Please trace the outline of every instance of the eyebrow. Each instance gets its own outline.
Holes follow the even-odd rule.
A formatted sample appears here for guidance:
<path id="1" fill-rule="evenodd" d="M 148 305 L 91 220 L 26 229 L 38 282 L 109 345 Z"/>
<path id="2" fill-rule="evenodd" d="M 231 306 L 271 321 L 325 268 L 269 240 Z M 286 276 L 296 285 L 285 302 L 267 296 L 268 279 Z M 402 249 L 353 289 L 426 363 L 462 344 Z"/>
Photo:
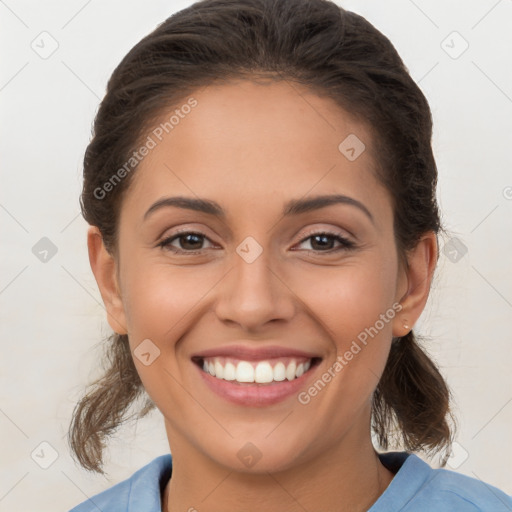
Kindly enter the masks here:
<path id="1" fill-rule="evenodd" d="M 335 204 L 346 204 L 359 208 L 374 224 L 374 219 L 371 213 L 365 205 L 359 201 L 346 195 L 335 194 L 337 195 L 326 195 L 318 196 L 307 199 L 302 199 L 292 200 L 286 203 L 283 213 L 284 216 L 295 215 L 315 210 Z"/>
<path id="2" fill-rule="evenodd" d="M 176 197 L 167 197 L 160 199 L 153 204 L 151 206 L 144 215 L 143 219 L 145 220 L 154 212 L 164 207 L 175 207 L 197 211 L 223 218 L 225 218 L 225 214 L 224 211 L 220 205 L 214 201 L 204 199 L 179 196 Z"/>
<path id="3" fill-rule="evenodd" d="M 284 207 L 282 214 L 284 216 L 296 215 L 312 211 L 336 204 L 346 204 L 359 208 L 374 224 L 374 219 L 372 214 L 364 204 L 357 200 L 348 196 L 337 194 L 335 195 L 323 195 L 305 199 L 294 199 L 287 202 Z M 225 220 L 226 215 L 221 206 L 215 201 L 199 198 L 194 198 L 182 196 L 175 197 L 167 197 L 160 199 L 150 206 L 144 215 L 143 219 L 146 220 L 151 214 L 160 209 L 166 207 L 174 207 L 196 211 L 216 216 Z"/>

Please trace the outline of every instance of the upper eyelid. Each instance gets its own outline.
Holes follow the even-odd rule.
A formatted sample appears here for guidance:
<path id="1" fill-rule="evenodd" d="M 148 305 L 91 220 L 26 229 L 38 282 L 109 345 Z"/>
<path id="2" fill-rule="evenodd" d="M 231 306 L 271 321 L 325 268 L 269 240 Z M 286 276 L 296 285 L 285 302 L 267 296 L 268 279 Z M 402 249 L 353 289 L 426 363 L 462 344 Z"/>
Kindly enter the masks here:
<path id="1" fill-rule="evenodd" d="M 163 235 L 168 231 L 172 230 L 177 226 L 184 225 L 180 223 L 175 226 L 169 226 L 157 237 L 160 239 L 168 238 L 179 234 L 192 232 L 200 234 L 206 237 L 210 237 L 204 230 L 213 232 L 216 237 L 220 235 L 210 228 L 205 228 L 203 223 L 198 223 L 202 226 L 195 228 L 193 225 L 186 223 L 186 228 L 180 227 L 170 235 Z M 332 227 L 302 228 L 297 236 L 310 236 L 313 234 L 325 232 L 334 234 L 338 234 L 342 236 L 348 235 L 348 237 L 356 238 L 354 234 L 346 227 L 336 227 Z M 228 241 L 231 241 L 232 236 L 232 232 L 228 230 Z M 329 224 L 329 222 L 313 222 L 313 224 Z"/>
<path id="2" fill-rule="evenodd" d="M 310 230 L 309 229 L 303 230 L 299 233 L 299 241 L 301 242 L 310 237 L 317 235 L 323 234 L 327 234 L 331 236 L 337 236 L 348 239 L 355 238 L 346 230 L 340 231 L 335 228 L 314 228 Z"/>
<path id="3" fill-rule="evenodd" d="M 323 230 L 348 238 L 356 242 L 359 240 L 360 236 L 357 232 L 362 230 L 363 234 L 366 230 L 357 224 L 352 229 L 350 220 L 346 226 L 347 220 L 337 219 L 323 219 L 318 218 L 309 220 L 308 224 L 311 225 L 319 224 L 330 225 L 330 227 L 318 228 L 319 232 Z M 160 232 L 158 239 L 162 240 L 184 231 L 197 231 L 212 240 L 204 231 L 212 232 L 215 237 L 220 237 L 218 230 L 213 229 L 203 222 L 188 222 L 185 220 L 171 225 L 167 225 L 166 229 Z M 217 226 L 226 238 L 227 243 L 232 243 L 234 238 L 234 234 L 230 227 L 223 223 L 223 227 Z M 179 229 L 172 235 L 163 236 L 167 232 L 175 228 Z M 302 228 L 299 233 L 309 232 L 309 230 Z M 288 227 L 284 229 L 287 231 L 292 228 Z M 184 225 L 188 226 L 185 228 L 179 228 Z M 314 228 L 313 234 L 318 231 Z M 194 227 L 196 223 L 198 227 Z M 271 228 L 272 232 L 275 229 Z"/>
<path id="4" fill-rule="evenodd" d="M 347 238 L 347 237 L 344 233 L 335 231 L 335 228 L 329 229 L 331 228 L 316 228 L 318 229 L 306 230 L 302 230 L 298 236 L 302 242 L 307 237 L 319 234 L 326 234 L 340 236 Z M 170 238 L 174 238 L 180 235 L 189 234 L 195 234 L 200 235 L 212 241 L 209 235 L 205 233 L 200 229 L 188 228 L 180 229 L 169 235 L 158 237 L 165 241 Z"/>
<path id="5" fill-rule="evenodd" d="M 174 232 L 174 227 L 169 227 L 163 231 L 157 238 L 159 241 L 163 241 L 174 238 L 178 237 L 179 235 L 183 235 L 192 233 L 193 234 L 197 234 L 209 239 L 211 241 L 213 240 L 209 235 L 205 233 L 205 228 L 196 228 L 192 227 L 180 228 L 178 227 Z M 219 236 L 213 230 L 212 232 L 217 236 Z M 170 230 L 173 233 L 167 234 Z"/>

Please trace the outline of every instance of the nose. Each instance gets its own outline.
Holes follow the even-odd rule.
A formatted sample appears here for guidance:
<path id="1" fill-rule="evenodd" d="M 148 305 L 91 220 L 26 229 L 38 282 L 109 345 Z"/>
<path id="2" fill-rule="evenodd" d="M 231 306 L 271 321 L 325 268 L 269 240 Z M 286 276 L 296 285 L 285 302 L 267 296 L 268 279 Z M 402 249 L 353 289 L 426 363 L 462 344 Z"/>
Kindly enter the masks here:
<path id="1" fill-rule="evenodd" d="M 248 262 L 236 252 L 233 256 L 233 266 L 219 284 L 216 305 L 216 313 L 218 318 L 225 323 L 233 323 L 237 324 L 246 331 L 253 331 L 261 329 L 268 323 L 279 320 L 285 321 L 291 319 L 295 313 L 295 301 L 293 292 L 287 285 L 276 269 L 276 264 L 273 269 L 269 249 L 262 252 L 254 261 Z"/>

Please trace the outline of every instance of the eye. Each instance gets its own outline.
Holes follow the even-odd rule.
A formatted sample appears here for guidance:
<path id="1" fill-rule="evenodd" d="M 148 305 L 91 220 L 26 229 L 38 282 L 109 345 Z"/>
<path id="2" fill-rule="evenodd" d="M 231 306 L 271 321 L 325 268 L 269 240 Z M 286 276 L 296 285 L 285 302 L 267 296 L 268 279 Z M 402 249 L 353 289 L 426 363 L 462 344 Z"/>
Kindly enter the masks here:
<path id="1" fill-rule="evenodd" d="M 205 248 L 201 247 L 205 240 L 210 240 L 202 233 L 198 232 L 184 231 L 167 238 L 161 241 L 158 246 L 176 253 L 196 254 L 200 252 Z M 174 241 L 178 242 L 179 247 L 172 245 Z"/>
<path id="2" fill-rule="evenodd" d="M 306 249 L 318 252 L 335 252 L 341 250 L 348 250 L 353 249 L 357 246 L 355 243 L 337 233 L 323 232 L 318 232 L 310 235 L 299 243 L 302 244 L 310 240 L 311 249 Z M 342 246 L 334 249 L 332 246 L 336 241 Z"/>

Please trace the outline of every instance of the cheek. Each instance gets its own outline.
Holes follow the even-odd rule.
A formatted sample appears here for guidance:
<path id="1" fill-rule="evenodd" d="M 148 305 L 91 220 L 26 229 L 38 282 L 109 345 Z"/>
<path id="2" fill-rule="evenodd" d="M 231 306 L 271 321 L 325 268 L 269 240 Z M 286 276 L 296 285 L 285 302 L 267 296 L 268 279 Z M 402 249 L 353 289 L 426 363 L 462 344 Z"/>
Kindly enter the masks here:
<path id="1" fill-rule="evenodd" d="M 326 329 L 329 336 L 341 343 L 346 343 L 347 339 L 355 337 L 366 328 L 374 325 L 382 313 L 384 315 L 392 306 L 394 301 L 396 284 L 396 270 L 392 257 L 383 263 L 376 257 L 357 260 L 337 267 L 325 268 L 313 268 L 294 277 L 294 284 L 290 286 L 309 308 L 309 313 L 315 317 Z M 391 329 L 390 321 L 383 330 Z"/>
<path id="2" fill-rule="evenodd" d="M 207 272 L 199 270 L 193 266 L 185 267 L 179 267 L 158 263 L 145 262 L 132 267 L 132 272 L 128 267 L 125 278 L 125 286 L 123 297 L 129 332 L 134 338 L 149 338 L 162 339 L 165 333 L 165 339 L 170 340 L 179 336 L 180 328 L 180 323 L 186 323 L 188 316 L 195 314 L 209 292 L 218 280 L 212 271 Z"/>
<path id="3" fill-rule="evenodd" d="M 176 356 L 176 349 L 181 338 L 197 317 L 206 295 L 218 279 L 210 279 L 206 273 L 198 272 L 197 267 L 178 267 L 149 260 L 136 262 L 134 258 L 130 265 L 125 265 L 123 297 L 129 336 L 129 341 L 137 371 L 148 394 L 160 409 L 164 405 L 172 410 L 183 408 L 187 402 L 187 395 L 183 393 L 179 383 L 184 377 Z M 145 346 L 144 352 L 150 352 L 150 364 L 145 364 L 144 360 L 138 356 L 142 351 L 139 347 Z"/>

